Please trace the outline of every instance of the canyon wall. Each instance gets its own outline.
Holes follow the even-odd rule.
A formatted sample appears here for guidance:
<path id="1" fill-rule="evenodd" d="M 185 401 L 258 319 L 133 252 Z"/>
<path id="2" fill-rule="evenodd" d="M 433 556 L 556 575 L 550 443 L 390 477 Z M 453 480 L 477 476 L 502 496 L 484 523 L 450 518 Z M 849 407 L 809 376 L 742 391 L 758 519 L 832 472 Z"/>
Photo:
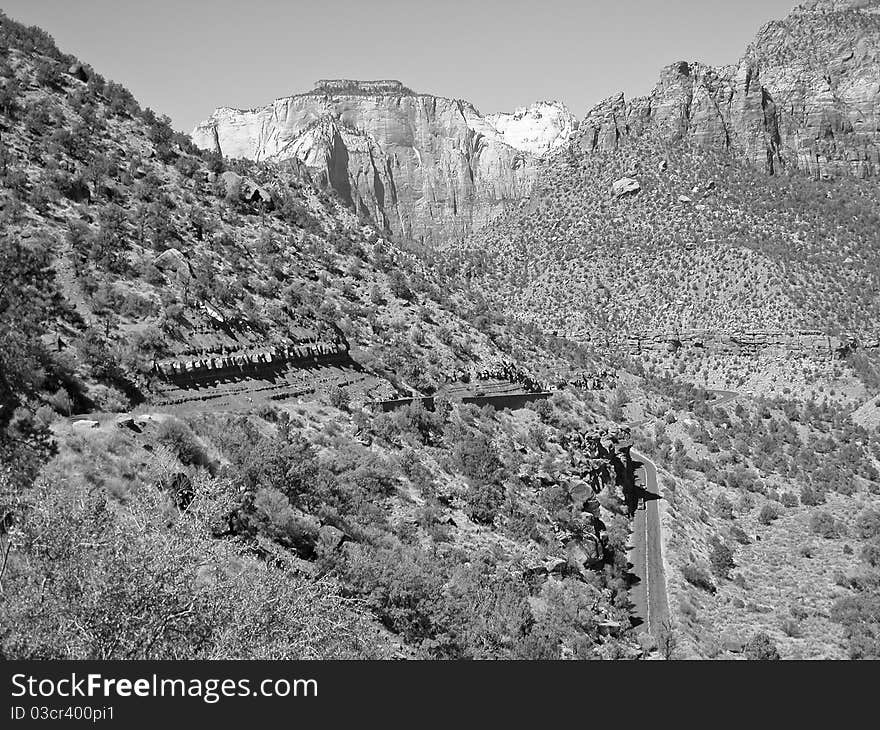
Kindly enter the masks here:
<path id="1" fill-rule="evenodd" d="M 299 159 L 331 185 L 344 201 L 388 233 L 429 244 L 460 238 L 491 220 L 509 204 L 529 196 L 535 182 L 540 158 L 566 143 L 576 129 L 576 120 L 562 104 L 543 101 L 510 114 L 481 115 L 470 102 L 414 93 L 398 81 L 358 81 L 344 80 L 320 80 L 313 91 L 283 98 L 253 111 L 219 108 L 193 131 L 192 138 L 199 147 L 219 150 L 224 156 L 273 161 Z"/>
<path id="2" fill-rule="evenodd" d="M 654 133 L 670 143 L 683 138 L 699 145 L 719 146 L 735 152 L 770 173 L 796 168 L 818 178 L 849 176 L 864 178 L 880 176 L 880 0 L 812 2 L 797 7 L 786 19 L 766 23 L 737 65 L 717 69 L 699 63 L 681 62 L 665 67 L 652 95 L 627 101 L 622 95 L 608 99 L 589 112 L 582 123 L 579 144 L 583 150 L 612 150 L 629 134 Z"/>

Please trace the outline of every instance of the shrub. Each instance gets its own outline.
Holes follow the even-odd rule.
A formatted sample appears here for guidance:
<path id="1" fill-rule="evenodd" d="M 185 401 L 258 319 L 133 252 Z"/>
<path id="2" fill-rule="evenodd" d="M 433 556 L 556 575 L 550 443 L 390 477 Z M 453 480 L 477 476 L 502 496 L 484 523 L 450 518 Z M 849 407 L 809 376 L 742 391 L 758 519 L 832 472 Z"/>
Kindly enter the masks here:
<path id="1" fill-rule="evenodd" d="M 730 520 L 734 519 L 734 506 L 726 496 L 722 494 L 719 494 L 714 503 L 714 509 L 717 516 L 723 519 Z"/>
<path id="2" fill-rule="evenodd" d="M 851 659 L 875 659 L 880 657 L 880 632 L 878 628 L 877 618 L 880 613 L 880 593 L 873 591 L 840 597 L 833 604 L 830 613 L 830 618 L 843 626 L 849 645 L 849 655 Z"/>
<path id="3" fill-rule="evenodd" d="M 72 415 L 73 403 L 69 393 L 62 387 L 58 387 L 60 388 L 47 399 L 50 406 L 59 414 L 66 416 Z"/>
<path id="4" fill-rule="evenodd" d="M 728 579 L 730 571 L 735 565 L 733 558 L 733 551 L 716 536 L 711 540 L 710 554 L 709 558 L 712 571 L 716 576 L 722 579 Z"/>
<path id="5" fill-rule="evenodd" d="M 779 517 L 779 510 L 773 503 L 767 503 L 762 508 L 758 517 L 759 522 L 764 525 L 769 525 Z"/>
<path id="6" fill-rule="evenodd" d="M 841 528 L 839 524 L 832 515 L 824 511 L 820 511 L 811 515 L 809 522 L 809 528 L 811 532 L 826 539 L 833 539 L 839 537 L 841 533 Z"/>
<path id="7" fill-rule="evenodd" d="M 871 542 L 865 544 L 860 551 L 859 556 L 860 560 L 861 560 L 873 568 L 880 567 L 880 542 L 876 539 Z"/>
<path id="8" fill-rule="evenodd" d="M 225 486 L 212 482 L 198 482 L 193 506 L 169 522 L 162 518 L 162 496 L 153 488 L 133 490 L 124 510 L 111 509 L 101 493 L 75 495 L 69 483 L 39 485 L 33 494 L 27 519 L 18 529 L 16 553 L 4 577 L 4 600 L 0 602 L 0 655 L 8 659 L 68 660 L 101 657 L 108 659 L 228 659 L 381 658 L 381 643 L 369 618 L 347 599 L 341 598 L 333 582 L 304 579 L 284 558 L 260 563 L 232 542 L 212 539 L 209 521 L 225 509 Z"/>
<path id="9" fill-rule="evenodd" d="M 190 465 L 207 465 L 208 461 L 206 451 L 201 443 L 187 424 L 175 418 L 168 418 L 160 424 L 157 435 L 157 440 L 171 449 L 178 457 L 183 464 Z"/>
<path id="10" fill-rule="evenodd" d="M 766 632 L 758 632 L 749 639 L 744 648 L 744 654 L 747 659 L 760 661 L 777 660 L 781 658 L 775 644 Z"/>
<path id="11" fill-rule="evenodd" d="M 801 557 L 810 558 L 814 557 L 817 549 L 815 545 L 808 543 L 800 546 L 798 553 Z"/>
<path id="12" fill-rule="evenodd" d="M 350 396 L 348 392 L 344 387 L 336 386 L 329 390 L 329 401 L 330 405 L 341 410 L 348 410 L 350 403 Z"/>
<path id="13" fill-rule="evenodd" d="M 825 503 L 826 500 L 824 492 L 822 490 L 810 485 L 804 485 L 801 490 L 800 497 L 801 503 L 806 506 L 817 506 Z"/>
<path id="14" fill-rule="evenodd" d="M 717 589 L 707 572 L 695 564 L 691 563 L 685 565 L 682 572 L 685 579 L 690 583 L 696 587 L 714 594 Z"/>
<path id="15" fill-rule="evenodd" d="M 855 521 L 856 533 L 860 539 L 872 539 L 880 535 L 880 510 L 870 507 L 860 512 Z"/>
<path id="16" fill-rule="evenodd" d="M 504 490 L 500 485 L 489 482 L 482 482 L 472 481 L 468 486 L 465 498 L 465 512 L 471 520 L 483 524 L 492 524 L 505 500 Z"/>
<path id="17" fill-rule="evenodd" d="M 751 540 L 742 528 L 738 525 L 733 525 L 730 529 L 730 537 L 735 540 L 739 543 L 743 545 L 751 544 Z"/>

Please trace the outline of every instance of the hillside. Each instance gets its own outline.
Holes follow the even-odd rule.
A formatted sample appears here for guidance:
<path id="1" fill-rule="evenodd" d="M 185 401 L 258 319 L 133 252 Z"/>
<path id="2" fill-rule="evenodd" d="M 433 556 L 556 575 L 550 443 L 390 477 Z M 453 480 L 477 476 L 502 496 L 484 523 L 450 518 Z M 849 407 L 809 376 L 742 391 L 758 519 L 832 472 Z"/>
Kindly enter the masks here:
<path id="1" fill-rule="evenodd" d="M 681 330 L 857 332 L 872 335 L 877 315 L 878 238 L 876 186 L 855 180 L 813 182 L 797 175 L 769 177 L 742 161 L 720 152 L 683 143 L 664 145 L 646 131 L 611 151 L 584 151 L 577 142 L 548 162 L 531 200 L 477 233 L 459 248 L 446 252 L 449 270 L 466 269 L 499 307 L 546 330 L 567 333 L 584 340 L 592 336 L 624 337 L 628 333 L 673 333 Z M 622 180 L 635 180 L 637 191 L 614 195 L 614 184 Z"/>
<path id="2" fill-rule="evenodd" d="M 297 163 L 236 163 L 197 149 L 121 87 L 57 48 L 46 33 L 0 17 L 0 216 L 0 490 L 3 599 L 0 604 L 0 656 L 7 658 L 591 658 L 640 655 L 628 617 L 623 494 L 628 437 L 609 430 L 612 411 L 604 394 L 562 393 L 518 413 L 462 404 L 453 395 L 518 391 L 559 370 L 608 368 L 587 350 L 507 321 L 470 290 L 440 284 L 417 256 L 382 238 Z M 369 402 L 420 393 L 437 394 L 434 412 L 416 405 L 383 416 L 365 407 Z"/>
<path id="3" fill-rule="evenodd" d="M 877 655 L 877 623 L 869 617 L 877 607 L 876 560 L 880 442 L 876 430 L 869 431 L 851 421 L 848 410 L 828 401 L 738 397 L 720 407 L 681 408 L 693 394 L 661 379 L 649 378 L 670 397 L 670 409 L 635 439 L 637 448 L 657 463 L 666 498 L 660 504 L 670 605 L 677 625 L 678 656 L 698 658 L 746 657 L 796 659 L 865 658 Z M 763 646 L 754 642 L 756 633 L 767 637 Z"/>

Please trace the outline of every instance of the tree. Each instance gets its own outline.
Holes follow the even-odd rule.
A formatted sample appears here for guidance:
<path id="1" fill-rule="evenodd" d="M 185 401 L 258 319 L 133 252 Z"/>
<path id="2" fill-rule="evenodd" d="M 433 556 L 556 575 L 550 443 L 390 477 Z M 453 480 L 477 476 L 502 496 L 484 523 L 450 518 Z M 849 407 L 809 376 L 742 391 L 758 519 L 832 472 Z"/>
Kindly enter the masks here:
<path id="1" fill-rule="evenodd" d="M 57 293 L 47 248 L 38 241 L 26 247 L 10 236 L 0 236 L 0 361 L 0 532 L 21 492 L 29 486 L 42 462 L 52 453 L 54 448 L 46 427 L 34 420 L 33 415 L 46 375 L 46 366 L 50 359 L 40 339 L 50 318 L 58 312 Z"/>
<path id="2" fill-rule="evenodd" d="M 677 627 L 674 619 L 670 615 L 661 624 L 658 642 L 659 649 L 665 660 L 670 660 L 674 658 L 678 644 Z"/>
<path id="3" fill-rule="evenodd" d="M 730 570 L 735 567 L 735 563 L 733 559 L 733 551 L 715 535 L 710 543 L 710 553 L 709 558 L 712 571 L 716 576 L 725 580 L 729 578 Z"/>

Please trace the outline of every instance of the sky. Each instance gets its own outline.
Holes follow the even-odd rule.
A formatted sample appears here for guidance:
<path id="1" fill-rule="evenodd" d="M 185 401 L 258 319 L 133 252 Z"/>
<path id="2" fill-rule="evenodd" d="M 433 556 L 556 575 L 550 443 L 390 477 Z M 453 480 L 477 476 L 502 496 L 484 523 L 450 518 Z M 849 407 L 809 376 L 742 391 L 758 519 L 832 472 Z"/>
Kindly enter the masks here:
<path id="1" fill-rule="evenodd" d="M 786 16 L 797 0 L 377 0 L 1 0 L 0 6 L 12 19 L 47 30 L 62 50 L 93 66 L 101 75 L 125 85 L 143 105 L 170 117 L 175 128 L 187 132 L 219 106 L 250 108 L 311 88 L 318 78 L 397 79 L 416 91 L 469 100 L 483 113 L 510 111 L 538 100 L 562 100 L 579 119 L 596 103 L 623 90 L 629 97 L 649 93 L 662 67 L 679 60 L 700 60 L 717 66 L 736 62 L 764 22 Z"/>

